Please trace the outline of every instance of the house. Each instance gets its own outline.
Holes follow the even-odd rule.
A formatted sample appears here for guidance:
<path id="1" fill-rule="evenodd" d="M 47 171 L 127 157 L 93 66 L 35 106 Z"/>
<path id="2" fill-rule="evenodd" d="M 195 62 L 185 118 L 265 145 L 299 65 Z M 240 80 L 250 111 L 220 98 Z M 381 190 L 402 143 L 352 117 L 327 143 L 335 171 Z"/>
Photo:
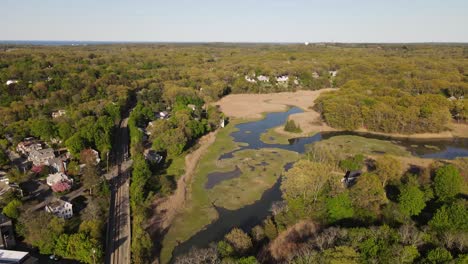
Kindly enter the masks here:
<path id="1" fill-rule="evenodd" d="M 46 212 L 51 213 L 60 218 L 67 219 L 71 218 L 73 215 L 73 205 L 70 203 L 61 199 L 54 199 L 54 200 L 45 206 L 45 208 Z"/>
<path id="2" fill-rule="evenodd" d="M 73 182 L 73 180 L 69 178 L 66 174 L 59 172 L 58 173 L 50 174 L 48 176 L 46 180 L 47 184 L 47 185 L 52 186 L 60 182 L 69 182 L 71 185 Z"/>
<path id="3" fill-rule="evenodd" d="M 159 112 L 157 115 L 157 118 L 163 119 L 167 119 L 171 116 L 170 115 L 167 111 L 161 111 L 163 112 Z"/>
<path id="4" fill-rule="evenodd" d="M 57 110 L 59 111 L 52 112 L 52 118 L 54 118 L 54 119 L 65 115 L 66 113 L 66 111 L 64 110 Z"/>
<path id="5" fill-rule="evenodd" d="M 314 79 L 318 79 L 320 76 L 317 72 L 313 72 L 312 75 L 312 76 Z"/>
<path id="6" fill-rule="evenodd" d="M 46 149 L 34 150 L 30 152 L 28 157 L 28 161 L 32 161 L 34 165 L 38 166 L 41 165 L 47 165 L 48 160 L 53 159 L 55 158 L 55 154 L 53 149 L 52 148 L 48 148 Z"/>
<path id="7" fill-rule="evenodd" d="M 261 75 L 257 77 L 258 80 L 264 82 L 269 82 L 269 77 L 267 76 Z"/>
<path id="8" fill-rule="evenodd" d="M 0 182 L 0 197 L 5 194 L 11 189 L 10 185 L 3 182 Z"/>
<path id="9" fill-rule="evenodd" d="M 17 264 L 35 264 L 39 263 L 37 259 L 31 256 L 30 256 L 28 252 L 19 251 L 7 250 L 0 250 L 0 263 Z"/>
<path id="10" fill-rule="evenodd" d="M 153 150 L 148 149 L 144 151 L 144 155 L 145 159 L 151 161 L 151 162 L 160 163 L 163 158 L 160 154 Z"/>
<path id="11" fill-rule="evenodd" d="M 329 71 L 330 76 L 332 77 L 336 77 L 338 72 L 339 71 L 335 70 L 333 71 Z"/>
<path id="12" fill-rule="evenodd" d="M 18 83 L 20 81 L 16 80 L 7 80 L 6 84 L 7 86 Z"/>
<path id="13" fill-rule="evenodd" d="M 13 225 L 11 219 L 0 213 L 0 249 L 10 249 L 15 247 L 16 243 L 14 234 L 13 229 Z"/>
<path id="14" fill-rule="evenodd" d="M 356 171 L 347 171 L 344 177 L 341 181 L 347 187 L 349 187 L 353 185 L 357 179 L 362 173 L 362 171 L 358 170 Z"/>
<path id="15" fill-rule="evenodd" d="M 9 184 L 9 179 L 6 172 L 4 171 L 0 171 L 0 182 L 2 182 L 6 184 Z"/>
<path id="16" fill-rule="evenodd" d="M 246 75 L 245 78 L 246 81 L 250 83 L 256 83 L 257 81 L 249 76 Z"/>
<path id="17" fill-rule="evenodd" d="M 88 159 L 92 159 L 91 161 L 92 161 L 96 164 L 98 164 L 101 160 L 99 156 L 99 152 L 93 149 L 89 148 L 81 151 L 80 155 L 81 161 L 85 163 L 89 163 L 90 162 Z"/>
<path id="18" fill-rule="evenodd" d="M 65 161 L 64 161 L 60 158 L 52 158 L 54 159 L 49 159 L 46 163 L 46 165 L 50 166 L 56 172 L 65 173 L 66 169 L 66 165 Z"/>
<path id="19" fill-rule="evenodd" d="M 197 110 L 196 109 L 196 105 L 192 104 L 188 104 L 187 107 L 193 111 Z"/>
<path id="20" fill-rule="evenodd" d="M 309 45 L 309 42 L 305 42 L 304 45 L 307 46 Z"/>
<path id="21" fill-rule="evenodd" d="M 282 76 L 276 77 L 276 81 L 279 83 L 283 83 L 288 82 L 289 78 L 289 77 L 288 75 L 284 75 Z"/>
<path id="22" fill-rule="evenodd" d="M 24 155 L 28 155 L 31 151 L 36 150 L 41 150 L 42 148 L 42 142 L 39 141 L 32 137 L 27 137 L 29 138 L 26 138 L 21 142 L 18 143 L 16 150 L 19 153 Z"/>

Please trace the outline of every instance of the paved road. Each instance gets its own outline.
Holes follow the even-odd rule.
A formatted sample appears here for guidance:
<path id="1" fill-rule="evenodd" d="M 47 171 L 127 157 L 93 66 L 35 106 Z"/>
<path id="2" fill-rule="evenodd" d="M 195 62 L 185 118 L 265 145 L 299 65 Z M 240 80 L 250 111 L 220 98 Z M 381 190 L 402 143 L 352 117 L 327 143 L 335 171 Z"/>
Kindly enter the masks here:
<path id="1" fill-rule="evenodd" d="M 114 158 L 116 164 L 106 176 L 111 182 L 111 199 L 107 234 L 106 249 L 106 264 L 131 264 L 131 258 L 130 249 L 131 239 L 130 206 L 129 201 L 129 185 L 130 173 L 128 169 L 131 165 L 131 161 L 127 161 L 128 157 L 129 142 L 128 129 L 127 127 L 128 117 L 122 121 L 116 134 L 115 147 L 115 154 Z"/>

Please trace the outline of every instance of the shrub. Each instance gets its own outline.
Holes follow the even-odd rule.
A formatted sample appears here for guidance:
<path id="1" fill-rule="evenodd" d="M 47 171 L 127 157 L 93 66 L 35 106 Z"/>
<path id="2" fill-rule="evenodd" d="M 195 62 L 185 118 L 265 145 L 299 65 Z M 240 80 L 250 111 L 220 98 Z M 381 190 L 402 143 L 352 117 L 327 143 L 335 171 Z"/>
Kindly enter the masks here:
<path id="1" fill-rule="evenodd" d="M 240 229 L 238 228 L 234 228 L 225 237 L 226 241 L 234 248 L 237 253 L 243 254 L 247 252 L 251 247 L 252 249 L 252 242 L 250 237 L 244 232 Z"/>
<path id="2" fill-rule="evenodd" d="M 301 133 L 302 131 L 302 130 L 299 125 L 294 122 L 294 120 L 288 120 L 285 125 L 284 128 L 285 131 L 290 132 L 297 133 Z"/>

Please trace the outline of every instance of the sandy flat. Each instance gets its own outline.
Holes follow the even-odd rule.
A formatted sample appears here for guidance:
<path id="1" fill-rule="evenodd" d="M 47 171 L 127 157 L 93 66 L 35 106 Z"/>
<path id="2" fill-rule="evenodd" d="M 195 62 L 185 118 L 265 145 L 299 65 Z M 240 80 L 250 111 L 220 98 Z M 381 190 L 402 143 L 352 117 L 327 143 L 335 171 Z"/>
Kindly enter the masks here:
<path id="1" fill-rule="evenodd" d="M 333 131 L 335 130 L 321 121 L 319 113 L 311 109 L 314 105 L 314 102 L 322 92 L 337 90 L 333 88 L 328 88 L 315 91 L 307 91 L 287 92 L 267 94 L 237 94 L 229 95 L 223 98 L 216 103 L 220 108 L 223 113 L 232 118 L 256 119 L 261 118 L 263 113 L 272 112 L 286 111 L 289 106 L 297 106 L 305 112 L 291 115 L 289 118 L 299 124 L 303 132 L 302 134 L 291 133 L 285 132 L 282 126 L 275 128 L 276 132 L 296 137 L 302 135 L 307 135 L 313 132 L 328 131 Z"/>

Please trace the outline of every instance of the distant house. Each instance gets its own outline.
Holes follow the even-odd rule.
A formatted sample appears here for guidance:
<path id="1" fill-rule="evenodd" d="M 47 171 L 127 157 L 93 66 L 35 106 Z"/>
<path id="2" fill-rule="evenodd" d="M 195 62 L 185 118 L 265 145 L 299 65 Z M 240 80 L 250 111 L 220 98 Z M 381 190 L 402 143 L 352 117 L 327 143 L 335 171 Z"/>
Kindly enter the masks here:
<path id="1" fill-rule="evenodd" d="M 267 76 L 261 75 L 257 77 L 258 80 L 262 82 L 269 82 L 269 77 Z"/>
<path id="2" fill-rule="evenodd" d="M 284 75 L 282 76 L 276 77 L 276 81 L 279 83 L 284 83 L 289 81 L 289 77 L 288 75 Z"/>
<path id="3" fill-rule="evenodd" d="M 197 110 L 196 109 L 196 105 L 192 104 L 188 104 L 187 107 L 193 111 Z"/>
<path id="4" fill-rule="evenodd" d="M 46 212 L 51 213 L 60 218 L 67 219 L 73 217 L 73 205 L 70 203 L 61 199 L 54 199 L 54 200 L 45 206 L 45 208 Z"/>
<path id="5" fill-rule="evenodd" d="M 19 142 L 16 148 L 16 151 L 21 154 L 26 155 L 27 155 L 34 150 L 41 150 L 42 148 L 42 142 L 32 137 L 27 137 L 29 138 L 25 138 L 22 142 Z"/>
<path id="6" fill-rule="evenodd" d="M 335 70 L 333 71 L 329 71 L 330 76 L 332 77 L 336 77 L 338 72 L 339 71 Z"/>
<path id="7" fill-rule="evenodd" d="M 0 263 L 17 264 L 36 264 L 38 263 L 38 259 L 34 258 L 35 257 L 30 256 L 28 252 L 19 251 L 7 250 L 0 250 Z"/>
<path id="8" fill-rule="evenodd" d="M 160 154 L 153 150 L 148 149 L 144 151 L 144 155 L 145 159 L 151 161 L 151 162 L 160 163 L 163 158 Z"/>
<path id="9" fill-rule="evenodd" d="M 160 111 L 157 115 L 157 118 L 164 119 L 168 119 L 170 117 L 170 113 L 166 111 L 162 111 L 161 113 Z"/>
<path id="10" fill-rule="evenodd" d="M 52 158 L 54 159 L 49 159 L 46 164 L 52 168 L 53 168 L 55 172 L 65 173 L 66 169 L 66 165 L 65 161 L 64 161 L 60 158 Z"/>
<path id="11" fill-rule="evenodd" d="M 98 164 L 101 160 L 99 156 L 99 152 L 93 149 L 89 148 L 81 151 L 80 156 L 81 162 L 87 163 L 91 162 L 86 160 L 88 159 L 90 159 L 96 164 Z"/>
<path id="12" fill-rule="evenodd" d="M 250 78 L 252 77 L 246 75 L 245 78 L 246 81 L 250 83 L 256 83 L 257 82 L 254 78 Z"/>
<path id="13" fill-rule="evenodd" d="M 317 72 L 313 72 L 312 75 L 312 76 L 314 79 L 318 79 L 320 76 Z"/>
<path id="14" fill-rule="evenodd" d="M 7 80 L 6 83 L 7 86 L 18 83 L 20 81 L 16 80 Z"/>
<path id="15" fill-rule="evenodd" d="M 223 128 L 225 127 L 225 120 L 223 117 L 220 121 L 220 127 Z"/>
<path id="16" fill-rule="evenodd" d="M 64 110 L 57 110 L 59 111 L 52 112 L 52 118 L 54 118 L 54 119 L 65 115 L 66 113 L 66 111 Z"/>
<path id="17" fill-rule="evenodd" d="M 2 182 L 6 184 L 9 184 L 9 179 L 6 172 L 4 171 L 0 171 L 0 182 Z"/>
<path id="18" fill-rule="evenodd" d="M 347 187 L 349 187 L 353 185 L 357 179 L 362 173 L 362 171 L 358 170 L 356 171 L 347 171 L 344 177 L 341 181 Z"/>
<path id="19" fill-rule="evenodd" d="M 10 185 L 3 182 L 0 182 L 0 197 L 5 194 L 11 189 Z"/>
<path id="20" fill-rule="evenodd" d="M 52 186 L 60 182 L 67 182 L 71 184 L 73 183 L 73 180 L 69 178 L 66 174 L 59 172 L 58 173 L 50 174 L 49 175 L 46 180 L 47 184 L 47 185 Z"/>
<path id="21" fill-rule="evenodd" d="M 10 249 L 15 247 L 16 246 L 16 242 L 13 230 L 13 225 L 11 219 L 0 213 L 0 249 Z"/>
<path id="22" fill-rule="evenodd" d="M 55 154 L 53 149 L 52 148 L 48 148 L 46 149 L 34 150 L 29 153 L 28 160 L 29 161 L 33 162 L 33 164 L 37 166 L 42 165 L 47 165 L 48 160 L 53 159 L 55 158 Z"/>

